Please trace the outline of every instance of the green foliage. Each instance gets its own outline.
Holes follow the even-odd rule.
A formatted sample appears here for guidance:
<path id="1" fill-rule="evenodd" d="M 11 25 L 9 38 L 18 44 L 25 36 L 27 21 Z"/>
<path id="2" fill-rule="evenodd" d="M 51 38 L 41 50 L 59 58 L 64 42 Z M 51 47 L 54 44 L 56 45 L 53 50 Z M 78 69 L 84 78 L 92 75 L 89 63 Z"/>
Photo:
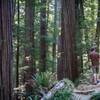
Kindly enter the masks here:
<path id="1" fill-rule="evenodd" d="M 62 89 L 58 91 L 57 91 L 52 99 L 53 100 L 70 100 L 71 92 L 67 92 L 69 91 L 65 88 L 66 89 Z"/>
<path id="2" fill-rule="evenodd" d="M 60 81 L 64 81 L 65 85 L 65 87 L 59 90 L 55 93 L 53 98 L 51 99 L 54 100 L 70 100 L 71 94 L 74 88 L 74 84 L 72 83 L 73 82 L 68 79 L 64 79 Z"/>
<path id="3" fill-rule="evenodd" d="M 36 95 L 35 94 L 34 100 L 38 100 L 38 96 Z"/>
<path id="4" fill-rule="evenodd" d="M 48 83 L 47 77 L 45 77 L 44 73 L 40 73 L 39 75 L 38 72 L 35 76 L 35 79 L 38 85 L 40 86 L 40 85 L 45 87 L 46 85 L 47 87 Z"/>
<path id="5" fill-rule="evenodd" d="M 79 23 L 78 27 L 76 24 L 77 29 L 76 32 L 76 50 L 77 56 L 83 57 L 83 63 L 86 63 L 85 59 L 87 59 L 87 55 L 86 57 L 87 52 L 91 46 L 92 42 L 94 41 L 96 26 L 97 6 L 98 8 L 97 1 L 98 0 L 84 0 L 84 15 L 79 14 L 78 25 Z M 50 14 L 47 16 L 48 23 L 47 24 L 47 36 L 43 36 L 46 41 L 47 47 L 46 56 L 46 62 L 47 70 L 52 70 L 50 69 L 56 67 L 56 63 L 54 59 L 52 57 L 52 45 L 53 43 L 57 43 L 57 38 L 60 32 L 60 28 L 58 25 L 54 25 L 54 0 L 49 0 L 49 11 L 46 13 Z M 29 48 L 32 55 L 33 54 L 34 54 L 34 58 L 36 65 L 35 67 L 38 69 L 40 65 L 39 66 L 40 56 L 40 18 L 40 13 L 41 5 L 40 0 L 36 0 L 35 3 L 35 18 L 34 25 L 34 48 Z M 25 26 L 25 2 L 24 0 L 20 0 L 20 22 L 19 29 L 20 33 L 19 34 L 20 39 L 19 41 L 20 47 L 20 51 L 19 60 L 20 66 L 18 67 L 23 66 L 24 57 L 25 53 L 25 47 L 29 47 L 30 43 L 27 43 L 26 35 L 25 34 L 25 30 L 29 29 L 26 27 Z M 48 88 L 56 81 L 56 77 L 53 76 L 51 72 L 40 72 L 42 73 L 37 73 L 33 78 L 36 82 L 39 87 L 44 87 Z M 73 84 L 68 80 L 66 80 L 66 84 L 67 88 L 63 90 L 58 91 L 55 95 L 53 99 L 54 100 L 64 100 L 70 97 L 70 92 L 73 88 Z M 17 30 L 18 24 L 17 11 L 15 11 L 14 21 L 13 26 L 14 24 L 13 31 L 14 29 L 13 40 L 13 45 L 14 51 L 13 49 L 14 55 L 14 66 L 16 66 L 16 55 L 17 41 L 16 43 L 17 37 Z M 38 100 L 38 95 L 36 95 L 35 97 L 34 95 L 34 100 Z M 29 96 L 29 100 L 33 100 L 31 98 L 33 97 Z M 59 18 L 58 19 L 57 17 L 56 21 L 59 22 Z M 61 15 L 57 13 L 58 17 Z M 33 93 L 33 95 L 36 94 L 38 93 Z M 86 67 L 86 64 L 83 65 Z M 54 62 L 54 66 L 52 66 L 53 64 Z M 35 89 L 34 91 L 36 92 Z M 0 42 L 1 44 L 1 40 Z"/>
<path id="6" fill-rule="evenodd" d="M 97 93 L 93 95 L 90 100 L 100 100 L 100 93 Z"/>
<path id="7" fill-rule="evenodd" d="M 36 82 L 38 86 L 47 87 L 49 87 L 50 83 L 50 79 L 51 73 L 47 72 L 39 72 L 41 73 L 36 73 L 35 77 L 32 78 L 36 81 Z"/>
<path id="8" fill-rule="evenodd" d="M 65 83 L 66 87 L 66 90 L 70 92 L 72 92 L 74 88 L 74 85 L 72 81 L 68 79 L 63 79 Z"/>

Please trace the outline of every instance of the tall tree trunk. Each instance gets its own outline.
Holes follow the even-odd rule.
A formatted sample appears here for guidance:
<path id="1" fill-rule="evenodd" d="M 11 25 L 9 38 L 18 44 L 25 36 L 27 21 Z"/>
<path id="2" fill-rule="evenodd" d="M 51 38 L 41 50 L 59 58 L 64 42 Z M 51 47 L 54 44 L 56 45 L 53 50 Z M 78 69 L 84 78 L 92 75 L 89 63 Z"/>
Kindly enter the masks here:
<path id="1" fill-rule="evenodd" d="M 64 68 L 65 70 L 64 65 L 65 67 L 64 62 L 64 44 L 63 46 L 64 42 L 64 34 L 61 34 L 58 38 L 58 53 L 57 66 L 57 76 L 58 80 L 60 80 L 64 78 Z M 61 21 L 60 18 L 58 18 L 61 22 L 60 21 L 61 25 L 60 24 L 61 28 L 61 32 L 64 33 L 64 26 L 62 25 L 64 25 L 63 21 L 64 23 L 63 19 L 64 17 L 62 11 L 63 13 L 63 9 L 61 9 Z M 61 3 L 63 3 L 59 0 L 58 4 L 57 5 L 61 6 Z M 57 8 L 57 10 L 58 10 L 58 9 Z"/>
<path id="2" fill-rule="evenodd" d="M 72 80 L 74 80 L 78 77 L 78 73 L 77 58 L 75 52 L 75 37 L 74 39 L 75 35 L 75 0 L 62 0 L 62 18 L 63 16 L 62 25 L 62 33 L 61 33 L 63 37 L 61 40 L 63 41 L 62 47 L 63 47 L 61 54 L 63 54 L 63 56 L 61 56 L 63 60 L 64 63 L 62 64 L 65 64 L 59 67 L 65 66 L 62 68 L 64 68 L 62 73 L 64 74 L 63 76 L 68 78 Z M 61 73 L 58 73 L 58 77 L 59 79 L 59 74 Z"/>
<path id="3" fill-rule="evenodd" d="M 1 54 L 0 59 L 0 78 L 1 76 L 0 80 L 1 78 L 0 85 L 1 83 L 0 90 L 0 96 L 1 94 L 0 100 L 12 100 L 12 80 L 11 76 L 12 72 L 12 16 L 13 18 L 12 13 L 12 2 L 13 4 L 12 0 L 8 0 L 4 1 L 5 0 L 0 0 L 0 37 L 2 42 L 0 44 L 1 44 L 0 47 L 0 56 Z"/>
<path id="4" fill-rule="evenodd" d="M 47 3 L 47 27 L 48 29 L 49 19 L 49 14 L 50 6 L 49 8 L 50 2 L 50 0 L 48 0 Z"/>
<path id="5" fill-rule="evenodd" d="M 77 46 L 76 45 L 76 49 L 78 58 L 78 64 L 80 67 L 80 72 L 83 72 L 83 57 L 82 44 L 83 31 L 83 27 L 84 15 L 83 1 L 84 0 L 75 0 L 76 2 L 75 3 L 76 17 L 76 44 L 81 44 Z M 78 38 L 79 37 L 81 38 Z"/>
<path id="6" fill-rule="evenodd" d="M 40 18 L 40 70 L 41 72 L 45 72 L 46 70 L 46 46 L 47 48 L 46 43 L 46 34 L 47 36 L 46 29 L 46 0 L 41 0 L 41 5 Z"/>
<path id="7" fill-rule="evenodd" d="M 30 67 L 27 69 L 27 75 L 25 75 L 25 81 L 26 81 L 32 78 L 32 75 L 35 74 L 36 70 L 35 66 L 34 51 L 34 23 L 35 9 L 35 0 L 26 0 L 25 3 L 25 25 L 26 31 L 25 29 L 26 36 L 26 40 L 25 55 L 25 63 L 24 61 L 25 66 L 26 66 Z"/>
<path id="8" fill-rule="evenodd" d="M 64 69 L 65 71 L 65 67 L 64 58 L 65 60 L 64 55 L 64 44 L 63 46 L 64 42 L 64 33 L 63 35 L 62 33 L 60 37 L 59 35 L 58 41 L 59 39 L 58 44 L 58 55 L 59 55 L 58 59 L 57 63 L 58 61 L 57 70 L 57 76 L 58 80 L 60 80 L 64 78 L 65 78 L 64 73 L 65 73 Z M 64 28 L 63 24 L 64 26 L 64 24 L 62 20 L 63 20 L 63 15 L 62 13 L 61 23 L 62 29 L 61 27 L 61 32 L 63 33 L 64 31 L 63 27 Z"/>
<path id="9" fill-rule="evenodd" d="M 18 87 L 19 83 L 19 35 L 20 29 L 19 31 L 20 19 L 20 10 L 19 12 L 20 9 L 19 0 L 17 2 L 17 9 L 18 17 L 17 22 L 18 20 L 17 31 L 17 45 L 16 58 L 16 87 Z"/>
<path id="10" fill-rule="evenodd" d="M 81 43 L 81 47 L 80 50 L 82 51 L 80 52 L 80 64 L 81 64 L 81 72 L 83 72 L 83 49 L 82 49 L 82 39 L 83 39 L 83 27 L 80 28 L 80 32 L 82 32 L 80 33 L 81 35 L 80 37 L 81 37 L 80 43 Z M 85 2 L 83 0 L 80 0 L 80 21 L 81 21 L 81 24 L 83 26 L 83 24 L 82 23 L 84 22 L 84 7 L 83 7 L 83 3 Z M 83 21 L 83 22 L 82 22 Z"/>
<path id="11" fill-rule="evenodd" d="M 55 41 L 54 40 L 53 46 L 52 53 L 53 51 L 52 57 L 53 55 L 53 65 L 52 68 L 53 66 L 52 70 L 54 73 L 56 65 L 55 62 L 56 64 L 56 44 L 57 40 L 56 42 L 57 38 L 56 36 L 57 32 L 57 0 L 55 0 L 55 3 L 54 8 L 55 6 L 54 10 L 55 8 L 54 13 L 54 32 L 53 37 Z"/>
<path id="12" fill-rule="evenodd" d="M 100 0 L 98 0 L 98 11 L 97 20 L 98 18 L 97 22 L 96 35 L 96 41 L 98 52 L 99 50 L 99 44 L 100 40 L 99 42 L 100 30 Z"/>
<path id="13" fill-rule="evenodd" d="M 2 84 L 3 86 L 2 79 L 2 17 L 1 12 L 2 14 L 1 7 L 2 9 L 1 4 L 1 0 L 0 3 L 0 96 L 1 100 L 3 100 L 3 91 Z"/>
<path id="14" fill-rule="evenodd" d="M 18 13 L 17 18 L 17 45 L 16 50 L 17 48 L 16 53 L 16 87 L 18 87 L 19 83 L 19 47 L 20 49 L 19 44 L 19 38 L 20 28 L 19 30 L 20 26 L 20 7 L 19 0 L 17 2 L 17 15 Z M 19 100 L 18 97 L 19 96 L 16 96 L 16 100 Z"/>

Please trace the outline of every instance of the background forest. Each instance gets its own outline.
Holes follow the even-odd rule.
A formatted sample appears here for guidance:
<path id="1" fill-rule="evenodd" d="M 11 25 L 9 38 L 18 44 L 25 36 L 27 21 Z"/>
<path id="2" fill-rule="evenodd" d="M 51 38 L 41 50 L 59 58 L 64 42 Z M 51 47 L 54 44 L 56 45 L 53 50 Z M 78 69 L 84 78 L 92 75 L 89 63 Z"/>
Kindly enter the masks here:
<path id="1" fill-rule="evenodd" d="M 66 87 L 65 89 L 55 93 L 51 100 L 69 100 L 70 95 L 73 88 L 73 82 L 75 86 L 78 84 L 81 76 L 89 70 L 89 64 L 88 53 L 91 47 L 95 46 L 99 49 L 100 22 L 99 17 L 100 19 L 100 0 L 0 0 L 0 100 L 47 100 L 46 95 L 50 89 L 63 80 L 69 85 L 69 83 L 71 87 Z"/>

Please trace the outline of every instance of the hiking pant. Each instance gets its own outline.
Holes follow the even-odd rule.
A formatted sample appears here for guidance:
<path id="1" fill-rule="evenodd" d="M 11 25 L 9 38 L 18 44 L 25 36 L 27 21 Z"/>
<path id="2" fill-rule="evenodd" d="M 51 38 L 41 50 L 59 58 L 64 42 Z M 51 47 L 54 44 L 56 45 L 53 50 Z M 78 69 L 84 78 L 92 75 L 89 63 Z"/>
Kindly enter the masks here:
<path id="1" fill-rule="evenodd" d="M 93 73 L 97 73 L 98 75 L 99 71 L 99 67 L 95 66 L 93 66 L 92 69 Z"/>

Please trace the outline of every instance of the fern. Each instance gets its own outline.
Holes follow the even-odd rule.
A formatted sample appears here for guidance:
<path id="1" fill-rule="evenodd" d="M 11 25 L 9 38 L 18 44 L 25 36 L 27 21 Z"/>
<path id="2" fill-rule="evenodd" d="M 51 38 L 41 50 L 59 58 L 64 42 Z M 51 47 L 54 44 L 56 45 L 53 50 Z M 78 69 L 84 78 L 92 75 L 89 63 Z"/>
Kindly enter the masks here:
<path id="1" fill-rule="evenodd" d="M 90 100 L 100 100 L 100 93 L 97 93 L 93 95 Z"/>

